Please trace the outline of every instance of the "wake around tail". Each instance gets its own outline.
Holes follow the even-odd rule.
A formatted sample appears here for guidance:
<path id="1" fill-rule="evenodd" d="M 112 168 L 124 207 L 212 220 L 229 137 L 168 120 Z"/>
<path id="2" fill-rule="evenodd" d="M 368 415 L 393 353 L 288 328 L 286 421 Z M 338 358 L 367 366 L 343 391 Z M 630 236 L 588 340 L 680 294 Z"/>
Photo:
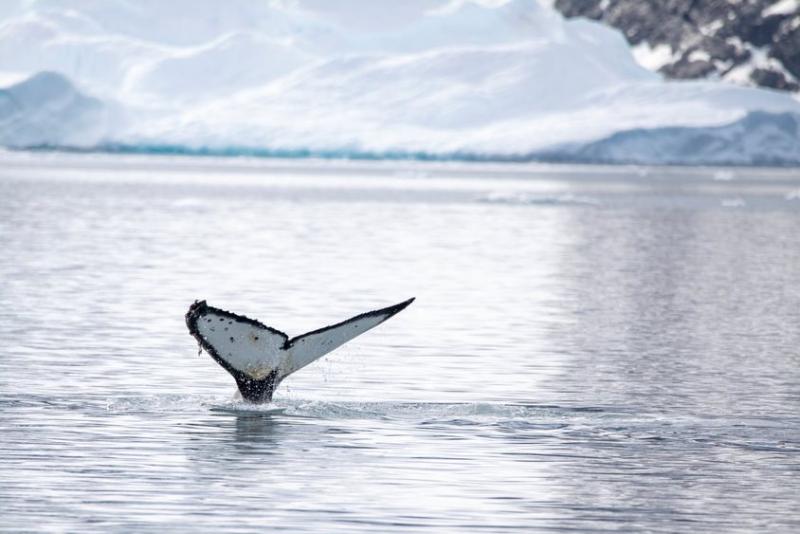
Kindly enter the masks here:
<path id="1" fill-rule="evenodd" d="M 256 320 L 224 310 L 207 305 L 206 301 L 196 301 L 190 307 L 186 315 L 186 322 L 191 334 L 213 359 L 233 376 L 244 399 L 257 403 L 270 401 L 275 390 L 283 379 L 354 338 L 380 324 L 401 311 L 413 302 L 413 298 L 395 305 L 361 314 L 341 322 L 291 338 L 283 332 L 265 325 Z"/>

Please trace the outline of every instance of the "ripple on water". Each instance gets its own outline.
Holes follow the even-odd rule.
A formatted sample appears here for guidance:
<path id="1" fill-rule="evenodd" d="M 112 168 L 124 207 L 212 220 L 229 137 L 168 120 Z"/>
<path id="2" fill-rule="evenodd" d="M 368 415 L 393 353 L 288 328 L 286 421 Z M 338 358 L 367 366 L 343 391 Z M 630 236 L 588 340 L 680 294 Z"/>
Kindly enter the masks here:
<path id="1" fill-rule="evenodd" d="M 0 531 L 241 532 L 281 528 L 289 532 L 477 531 L 796 532 L 799 528 L 800 384 L 800 235 L 792 191 L 800 189 L 800 177 L 792 171 L 737 170 L 735 180 L 714 180 L 715 169 L 655 169 L 431 165 L 424 181 L 394 176 L 394 166 L 292 167 L 205 168 L 202 161 L 171 165 L 156 159 L 94 161 L 55 157 L 46 165 L 0 164 Z M 232 380 L 188 336 L 182 314 L 200 297 L 296 334 L 411 296 L 418 299 L 406 312 L 285 381 L 271 406 L 253 406 L 231 401 Z M 736 209 L 720 209 L 724 199 L 736 199 Z"/>

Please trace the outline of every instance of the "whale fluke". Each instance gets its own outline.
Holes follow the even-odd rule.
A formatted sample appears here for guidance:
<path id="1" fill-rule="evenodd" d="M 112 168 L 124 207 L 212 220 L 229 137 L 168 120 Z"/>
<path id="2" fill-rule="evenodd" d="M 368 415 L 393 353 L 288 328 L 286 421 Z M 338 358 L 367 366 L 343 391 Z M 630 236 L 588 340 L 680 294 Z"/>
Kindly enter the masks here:
<path id="1" fill-rule="evenodd" d="M 207 305 L 206 301 L 195 301 L 190 307 L 186 315 L 186 323 L 191 334 L 211 357 L 233 376 L 243 399 L 257 403 L 270 401 L 275 390 L 283 379 L 361 334 L 373 328 L 401 311 L 413 302 L 412 298 L 395 305 L 361 314 L 341 322 L 291 338 L 283 332 L 265 325 L 256 320 Z"/>

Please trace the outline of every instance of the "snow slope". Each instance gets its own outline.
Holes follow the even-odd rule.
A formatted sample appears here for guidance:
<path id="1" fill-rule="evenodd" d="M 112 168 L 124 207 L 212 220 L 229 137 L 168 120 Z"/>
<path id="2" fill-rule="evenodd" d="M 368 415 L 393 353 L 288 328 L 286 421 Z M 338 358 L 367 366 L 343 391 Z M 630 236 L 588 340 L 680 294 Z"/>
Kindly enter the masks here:
<path id="1" fill-rule="evenodd" d="M 800 104 L 788 95 L 757 89 L 732 87 L 713 82 L 668 82 L 637 64 L 625 39 L 615 31 L 588 20 L 565 20 L 556 11 L 533 0 L 412 0 L 391 3 L 366 0 L 274 0 L 270 2 L 190 0 L 9 0 L 0 7 L 0 79 L 17 79 L 43 71 L 56 71 L 73 81 L 79 90 L 105 101 L 116 101 L 126 112 L 126 121 L 117 121 L 102 135 L 102 142 L 220 148 L 308 149 L 334 151 L 469 153 L 504 155 L 526 154 L 560 143 L 593 141 L 623 130 L 677 126 L 715 126 L 738 120 L 751 111 L 800 112 Z M 6 129 L 2 133 L 3 144 L 25 145 L 27 140 Z"/>

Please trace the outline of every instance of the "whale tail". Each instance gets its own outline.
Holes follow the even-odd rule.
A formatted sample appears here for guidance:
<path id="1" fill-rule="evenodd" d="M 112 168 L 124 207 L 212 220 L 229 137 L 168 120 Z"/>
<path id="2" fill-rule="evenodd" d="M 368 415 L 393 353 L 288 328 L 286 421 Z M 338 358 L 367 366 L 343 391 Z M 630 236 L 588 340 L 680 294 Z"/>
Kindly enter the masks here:
<path id="1" fill-rule="evenodd" d="M 265 325 L 256 320 L 207 305 L 206 301 L 196 301 L 190 307 L 186 315 L 186 322 L 191 334 L 213 359 L 233 376 L 244 399 L 253 402 L 268 402 L 279 384 L 283 379 L 361 334 L 373 328 L 404 309 L 413 302 L 413 298 L 395 305 L 361 314 L 336 324 L 319 329 L 291 338 L 283 332 Z"/>

